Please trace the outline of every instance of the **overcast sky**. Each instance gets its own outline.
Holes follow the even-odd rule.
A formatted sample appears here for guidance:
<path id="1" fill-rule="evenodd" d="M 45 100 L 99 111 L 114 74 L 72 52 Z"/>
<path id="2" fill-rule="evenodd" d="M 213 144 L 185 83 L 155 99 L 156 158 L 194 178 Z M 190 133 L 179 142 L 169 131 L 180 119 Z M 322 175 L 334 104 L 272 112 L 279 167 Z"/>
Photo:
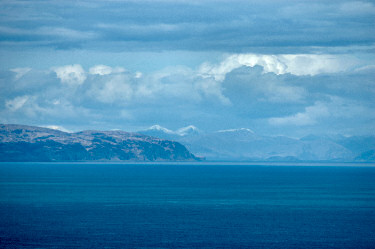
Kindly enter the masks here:
<path id="1" fill-rule="evenodd" d="M 11 1 L 1 0 L 0 5 L 0 123 L 12 123 L 45 126 L 57 126 L 70 131 L 88 129 L 137 131 L 156 124 L 172 129 L 193 125 L 204 131 L 238 128 L 249 128 L 260 134 L 301 137 L 310 134 L 333 134 L 356 135 L 375 134 L 375 1 L 296 1 L 257 0 L 241 1 L 168 1 L 119 0 L 103 1 Z"/>

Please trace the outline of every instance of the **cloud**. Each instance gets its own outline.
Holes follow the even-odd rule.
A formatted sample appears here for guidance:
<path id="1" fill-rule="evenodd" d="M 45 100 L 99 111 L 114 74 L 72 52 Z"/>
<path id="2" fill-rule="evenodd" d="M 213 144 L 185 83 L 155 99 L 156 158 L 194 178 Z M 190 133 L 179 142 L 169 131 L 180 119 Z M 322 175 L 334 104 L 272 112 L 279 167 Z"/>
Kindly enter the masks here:
<path id="1" fill-rule="evenodd" d="M 28 50 L 51 48 L 62 48 L 70 49 L 79 47 L 101 51 L 163 51 L 167 50 L 204 51 L 217 51 L 235 53 L 254 51 L 258 53 L 283 53 L 287 50 L 297 53 L 308 53 L 320 46 L 323 53 L 333 47 L 366 46 L 374 43 L 373 27 L 371 17 L 374 13 L 373 1 L 333 1 L 329 2 L 321 0 L 311 1 L 239 1 L 162 1 L 97 1 L 88 3 L 84 1 L 68 1 L 63 6 L 57 1 L 2 1 L 0 11 L 0 36 L 7 49 L 16 45 Z"/>
<path id="2" fill-rule="evenodd" d="M 128 76 L 123 74 L 114 75 L 109 78 L 103 83 L 101 81 L 93 83 L 91 87 L 88 91 L 88 95 L 99 101 L 103 103 L 115 103 L 121 105 L 130 101 L 133 96 L 133 91 L 130 80 Z"/>
<path id="3" fill-rule="evenodd" d="M 375 6 L 374 4 L 370 2 L 358 1 L 354 1 L 350 2 L 345 2 L 340 5 L 339 10 L 346 14 L 353 15 L 374 15 L 375 13 Z"/>
<path id="4" fill-rule="evenodd" d="M 235 69 L 226 75 L 225 79 L 221 82 L 211 77 L 204 78 L 206 81 L 210 80 L 217 83 L 211 85 L 209 89 L 216 92 L 218 96 L 223 96 L 232 102 L 242 103 L 244 105 L 258 101 L 258 102 L 279 103 L 296 103 L 305 101 L 308 93 L 301 83 L 303 82 L 294 82 L 297 77 L 289 74 L 285 75 L 279 75 L 272 73 L 263 73 L 263 68 L 259 66 L 250 67 L 242 66 L 242 67 Z"/>
<path id="5" fill-rule="evenodd" d="M 211 78 L 201 79 L 197 78 L 196 80 L 197 80 L 194 88 L 203 93 L 204 96 L 209 97 L 213 97 L 219 100 L 219 102 L 223 104 L 224 105 L 231 105 L 231 103 L 230 99 L 223 95 L 223 88 L 220 83 L 215 80 Z"/>
<path id="6" fill-rule="evenodd" d="M 300 102 L 306 97 L 307 93 L 305 89 L 301 87 L 293 86 L 285 84 L 282 82 L 268 82 L 268 85 L 266 82 L 261 88 L 260 86 L 259 91 L 263 92 L 266 98 L 265 99 L 266 101 L 275 102 Z"/>
<path id="7" fill-rule="evenodd" d="M 113 68 L 105 65 L 98 65 L 94 66 L 89 69 L 89 73 L 95 75 L 106 75 L 114 73 L 122 73 L 126 71 L 125 69 L 121 67 L 117 67 Z"/>
<path id="8" fill-rule="evenodd" d="M 9 70 L 15 73 L 16 73 L 15 78 L 15 80 L 17 80 L 24 76 L 26 74 L 32 69 L 28 67 L 24 67 L 26 68 L 14 68 Z"/>
<path id="9" fill-rule="evenodd" d="M 369 71 L 375 71 L 375 65 L 368 65 L 358 68 L 355 69 L 355 72 L 359 72 L 364 71 L 364 72 Z"/>
<path id="10" fill-rule="evenodd" d="M 329 101 L 327 102 L 327 106 L 329 109 L 332 117 L 335 118 L 351 119 L 355 119 L 359 120 L 365 118 L 363 117 L 367 117 L 371 119 L 375 119 L 375 114 L 373 110 L 372 106 L 366 106 L 364 101 L 360 101 L 346 98 L 338 96 L 329 96 Z"/>
<path id="11" fill-rule="evenodd" d="M 97 65 L 95 66 L 90 68 L 89 71 L 90 74 L 107 75 L 112 73 L 112 68 L 108 66 L 104 65 Z"/>
<path id="12" fill-rule="evenodd" d="M 136 71 L 138 72 L 136 72 L 134 77 L 138 79 L 139 77 L 140 79 L 143 75 L 142 72 Z"/>
<path id="13" fill-rule="evenodd" d="M 95 32 L 80 31 L 72 29 L 61 27 L 42 27 L 38 29 L 37 29 L 34 34 L 37 34 L 52 37 L 50 36 L 55 36 L 59 38 L 69 39 L 74 40 L 84 40 L 97 38 L 97 36 Z"/>
<path id="14" fill-rule="evenodd" d="M 81 65 L 76 64 L 74 65 L 68 65 L 60 67 L 56 67 L 52 69 L 56 74 L 59 79 L 60 79 L 62 83 L 70 85 L 79 85 L 83 83 L 86 79 L 86 74 L 84 70 Z"/>
<path id="15" fill-rule="evenodd" d="M 344 71 L 354 65 L 348 58 L 341 58 L 344 56 L 332 55 L 300 54 L 268 55 L 254 54 L 236 54 L 229 56 L 218 65 L 212 65 L 208 63 L 202 64 L 199 70 L 201 75 L 204 77 L 213 77 L 219 81 L 224 81 L 226 74 L 234 70 L 243 66 L 251 67 L 258 66 L 262 67 L 264 73 L 273 73 L 279 75 L 288 73 L 299 76 L 308 75 L 312 76 L 324 73 L 335 73 Z"/>
<path id="16" fill-rule="evenodd" d="M 11 100 L 7 100 L 5 104 L 8 109 L 12 112 L 16 111 L 24 106 L 27 101 L 28 101 L 29 97 L 30 96 L 20 96 Z"/>
<path id="17" fill-rule="evenodd" d="M 293 66 L 292 62 L 284 63 L 281 56 L 257 55 L 250 58 L 256 60 L 251 67 L 245 55 L 243 63 L 239 58 L 223 64 L 222 71 L 220 61 L 212 66 L 218 68 L 203 75 L 201 69 L 185 66 L 169 67 L 154 71 L 143 71 L 141 76 L 137 71 L 121 70 L 100 63 L 92 65 L 87 72 L 78 64 L 61 66 L 48 70 L 35 69 L 15 81 L 15 74 L 7 70 L 0 71 L 0 121 L 7 123 L 19 123 L 41 125 L 49 124 L 62 126 L 69 130 L 88 129 L 106 129 L 131 127 L 133 130 L 156 123 L 175 129 L 191 123 L 203 130 L 220 130 L 238 127 L 250 127 L 257 133 L 280 134 L 292 135 L 297 134 L 335 132 L 345 131 L 345 134 L 371 133 L 375 118 L 373 114 L 375 90 L 373 82 L 374 74 L 373 63 L 360 65 L 358 70 L 349 70 L 339 73 L 320 73 L 313 75 L 306 75 L 298 72 L 294 74 L 286 72 Z M 315 65 L 294 57 L 287 59 L 296 61 L 295 65 Z M 227 72 L 222 80 L 214 77 L 216 72 Z M 275 74 L 276 69 L 283 73 Z M 314 60 L 314 56 L 306 58 Z M 228 56 L 221 62 L 226 62 Z"/>
<path id="18" fill-rule="evenodd" d="M 338 55 L 332 55 L 322 54 L 318 55 L 314 54 L 298 54 L 294 55 L 280 55 L 279 57 L 280 61 L 286 65 L 286 73 L 290 73 L 294 75 L 300 76 L 307 75 L 313 76 L 319 74 L 332 73 L 336 73 L 345 71 L 352 67 L 355 63 L 354 59 L 348 56 Z"/>
<path id="19" fill-rule="evenodd" d="M 330 113 L 327 107 L 324 103 L 320 102 L 317 102 L 313 105 L 305 108 L 304 112 L 300 112 L 296 114 L 289 116 L 284 117 L 272 118 L 269 119 L 269 123 L 273 125 L 290 125 L 303 126 L 316 124 L 319 118 L 324 117 L 326 117 L 330 115 Z"/>
<path id="20" fill-rule="evenodd" d="M 36 37 L 39 36 L 43 36 L 51 38 L 53 36 L 60 38 L 63 38 L 71 40 L 79 40 L 92 39 L 96 37 L 95 33 L 93 32 L 88 32 L 80 31 L 72 29 L 60 27 L 41 27 L 34 30 L 27 29 L 23 28 L 16 28 L 4 26 L 0 26 L 0 32 L 4 35 L 30 36 Z"/>
<path id="21" fill-rule="evenodd" d="M 305 108 L 303 112 L 299 112 L 293 115 L 281 117 L 268 118 L 269 124 L 278 126 L 283 125 L 299 126 L 303 126 L 314 125 L 320 122 L 326 122 L 329 120 L 328 122 L 335 120 L 335 123 L 345 122 L 349 123 L 353 122 L 352 119 L 360 120 L 364 118 L 375 119 L 375 114 L 373 114 L 372 108 L 367 107 L 360 102 L 344 98 L 337 96 L 327 96 L 329 100 L 321 101 L 317 101 L 312 105 Z"/>

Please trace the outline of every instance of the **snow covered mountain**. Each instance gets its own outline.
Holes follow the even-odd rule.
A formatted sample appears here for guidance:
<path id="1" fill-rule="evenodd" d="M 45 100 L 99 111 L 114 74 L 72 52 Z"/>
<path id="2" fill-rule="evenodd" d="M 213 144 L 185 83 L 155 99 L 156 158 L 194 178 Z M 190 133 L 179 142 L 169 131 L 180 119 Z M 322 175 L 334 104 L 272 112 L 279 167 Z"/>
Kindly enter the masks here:
<path id="1" fill-rule="evenodd" d="M 162 132 L 168 134 L 173 134 L 174 132 L 170 130 L 159 125 L 154 125 L 149 128 L 147 130 L 151 131 Z"/>
<path id="2" fill-rule="evenodd" d="M 144 130 L 138 131 L 139 133 L 160 138 L 167 139 L 177 140 L 181 138 L 181 137 L 188 136 L 196 135 L 200 134 L 200 130 L 194 126 L 192 125 L 180 128 L 175 131 L 166 128 L 156 124 Z"/>

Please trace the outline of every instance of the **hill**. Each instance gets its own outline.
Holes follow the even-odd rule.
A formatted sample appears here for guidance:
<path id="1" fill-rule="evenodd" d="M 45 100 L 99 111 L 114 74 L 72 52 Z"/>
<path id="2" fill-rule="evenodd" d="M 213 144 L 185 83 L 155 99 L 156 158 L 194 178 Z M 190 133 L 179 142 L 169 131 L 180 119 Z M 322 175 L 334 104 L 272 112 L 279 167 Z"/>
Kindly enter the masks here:
<path id="1" fill-rule="evenodd" d="M 84 131 L 73 133 L 69 133 L 51 129 L 39 127 L 22 125 L 0 124 L 0 161 L 94 161 L 101 160 L 124 161 L 190 161 L 201 160 L 190 153 L 181 143 L 140 134 L 121 131 Z"/>

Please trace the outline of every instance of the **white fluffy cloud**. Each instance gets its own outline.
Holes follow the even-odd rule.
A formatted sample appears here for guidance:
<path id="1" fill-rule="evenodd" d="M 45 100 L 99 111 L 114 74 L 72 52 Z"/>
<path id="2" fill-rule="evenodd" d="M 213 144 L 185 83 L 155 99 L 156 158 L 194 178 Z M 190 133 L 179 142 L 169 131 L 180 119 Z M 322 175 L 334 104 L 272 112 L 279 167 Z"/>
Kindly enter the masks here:
<path id="1" fill-rule="evenodd" d="M 323 55 L 305 54 L 300 55 L 280 55 L 279 59 L 286 67 L 285 73 L 290 73 L 298 76 L 307 75 L 311 76 L 324 73 L 335 73 L 344 71 L 348 69 L 352 64 L 351 60 L 345 57 L 332 55 Z"/>
<path id="2" fill-rule="evenodd" d="M 17 110 L 23 107 L 26 102 L 28 101 L 29 97 L 30 96 L 20 96 L 11 100 L 7 100 L 5 103 L 6 107 L 12 112 Z"/>
<path id="3" fill-rule="evenodd" d="M 95 75 L 106 75 L 114 73 L 122 73 L 126 71 L 125 69 L 121 67 L 117 67 L 113 68 L 109 66 L 103 65 L 97 65 L 95 66 L 94 66 L 89 69 L 89 73 Z"/>
<path id="4" fill-rule="evenodd" d="M 68 65 L 60 67 L 53 68 L 53 70 L 61 81 L 62 83 L 70 85 L 79 85 L 83 83 L 86 79 L 86 74 L 84 70 L 81 65 L 77 64 L 73 65 Z"/>
<path id="5" fill-rule="evenodd" d="M 269 102 L 302 102 L 307 95 L 306 90 L 300 85 L 291 85 L 276 75 L 290 74 L 296 76 L 304 76 L 306 75 L 313 76 L 326 73 L 335 73 L 347 70 L 357 63 L 353 58 L 341 55 L 294 54 L 274 55 L 250 54 L 232 54 L 218 64 L 203 63 L 198 70 L 196 74 L 206 79 L 211 79 L 216 82 L 208 85 L 201 85 L 200 89 L 204 89 L 207 92 L 213 93 L 220 99 L 222 103 L 227 104 L 231 102 L 223 93 L 223 89 L 222 84 L 225 84 L 227 88 L 231 86 L 225 81 L 227 74 L 242 67 L 252 67 L 259 66 L 263 68 L 263 73 L 274 73 L 275 77 L 271 75 L 262 81 L 252 79 L 250 74 L 246 80 L 245 76 L 240 80 L 249 85 L 247 89 L 248 90 L 258 94 L 256 99 Z M 308 119 L 304 116 L 298 115 L 299 116 L 289 120 L 300 120 L 299 123 L 311 123 L 312 119 Z M 275 120 L 272 122 L 285 122 Z"/>
<path id="6" fill-rule="evenodd" d="M 118 74 L 113 76 L 107 81 L 103 84 L 100 82 L 95 82 L 90 90 L 88 94 L 101 102 L 106 103 L 114 103 L 121 104 L 128 101 L 132 98 L 133 94 L 133 90 L 130 82 L 127 76 L 122 74 Z"/>
<path id="7" fill-rule="evenodd" d="M 104 83 L 89 83 L 93 85 L 90 91 L 90 96 L 95 96 L 96 99 L 104 103 L 124 103 L 136 99 L 144 99 L 154 100 L 158 98 L 176 98 L 197 101 L 207 98 L 218 100 L 221 104 L 230 105 L 231 101 L 224 93 L 223 82 L 227 74 L 234 70 L 243 66 L 251 67 L 258 66 L 262 67 L 264 73 L 272 73 L 279 75 L 289 73 L 297 76 L 308 75 L 312 76 L 323 73 L 335 73 L 343 70 L 347 70 L 353 63 L 344 61 L 342 56 L 330 55 L 301 54 L 295 55 L 290 54 L 284 55 L 234 54 L 228 57 L 218 64 L 214 65 L 207 63 L 203 63 L 197 71 L 184 67 L 174 67 L 168 68 L 149 74 L 144 75 L 138 72 L 132 74 L 126 73 L 125 69 L 120 67 L 113 68 L 105 65 L 97 65 L 90 68 L 88 73 L 100 76 L 111 75 L 109 79 Z M 277 80 L 273 80 L 256 86 L 254 90 L 260 93 L 258 100 L 273 102 L 301 102 L 307 94 L 305 89 L 300 86 L 287 84 Z M 64 72 L 75 72 L 71 77 L 64 77 L 67 73 L 60 76 L 67 81 L 73 81 L 79 78 L 75 73 L 81 70 L 64 67 Z"/>
<path id="8" fill-rule="evenodd" d="M 323 73 L 334 73 L 344 71 L 355 63 L 342 56 L 306 54 L 299 54 L 269 55 L 247 54 L 235 54 L 228 57 L 219 64 L 218 65 L 214 65 L 207 63 L 202 64 L 199 70 L 200 74 L 204 77 L 213 77 L 219 81 L 224 81 L 226 74 L 234 70 L 243 66 L 253 67 L 255 66 L 259 66 L 263 67 L 263 72 L 266 73 L 272 72 L 278 75 L 289 73 L 299 76 L 306 75 L 311 75 L 311 76 Z"/>

